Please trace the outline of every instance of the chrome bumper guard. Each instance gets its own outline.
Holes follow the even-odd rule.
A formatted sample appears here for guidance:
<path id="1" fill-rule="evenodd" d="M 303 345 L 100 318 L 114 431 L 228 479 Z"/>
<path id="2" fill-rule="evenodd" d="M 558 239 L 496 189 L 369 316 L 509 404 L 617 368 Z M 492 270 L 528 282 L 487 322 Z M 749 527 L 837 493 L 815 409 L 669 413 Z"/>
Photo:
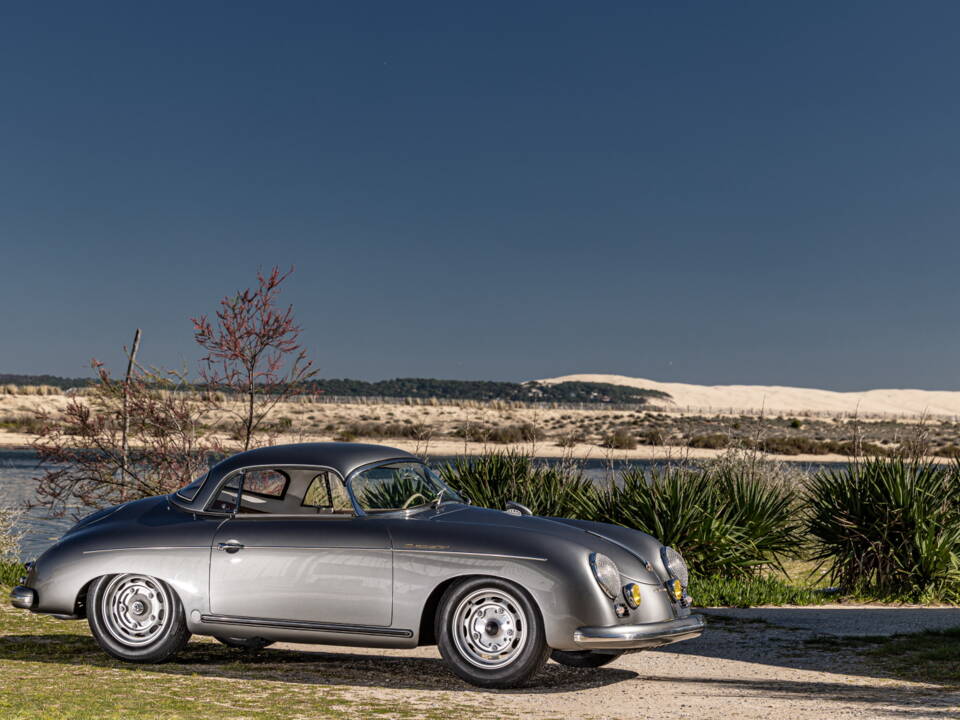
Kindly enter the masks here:
<path id="1" fill-rule="evenodd" d="M 655 647 L 700 636 L 706 624 L 704 616 L 695 614 L 669 621 L 632 625 L 622 625 L 595 627 L 580 627 L 574 634 L 574 642 L 579 646 L 586 649 L 638 649 Z"/>
<path id="2" fill-rule="evenodd" d="M 11 591 L 10 600 L 13 607 L 23 609 L 31 610 L 35 607 L 37 599 L 37 594 L 35 590 L 24 586 L 17 586 Z"/>

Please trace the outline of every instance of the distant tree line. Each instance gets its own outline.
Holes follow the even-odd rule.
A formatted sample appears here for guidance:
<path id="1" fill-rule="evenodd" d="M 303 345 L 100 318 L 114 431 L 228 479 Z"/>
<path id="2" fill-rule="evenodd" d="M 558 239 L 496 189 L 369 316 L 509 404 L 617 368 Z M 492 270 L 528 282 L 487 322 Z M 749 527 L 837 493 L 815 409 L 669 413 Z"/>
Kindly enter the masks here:
<path id="1" fill-rule="evenodd" d="M 564 382 L 555 384 L 460 380 L 445 380 L 429 378 L 400 378 L 373 382 L 350 379 L 313 379 L 302 385 L 301 389 L 308 394 L 322 394 L 341 397 L 394 397 L 433 398 L 458 400 L 584 403 L 639 404 L 659 399 L 666 400 L 671 397 L 664 392 L 603 383 L 581 382 Z M 0 374 L 0 384 L 27 385 L 48 385 L 64 389 L 86 387 L 94 384 L 96 380 L 84 378 L 66 378 L 48 375 L 32 375 Z M 203 389 L 205 384 L 197 384 L 194 388 Z"/>
<path id="2" fill-rule="evenodd" d="M 59 388 L 63 390 L 91 386 L 97 381 L 93 378 L 67 378 L 50 375 L 0 374 L 0 385 L 33 386 L 45 385 Z"/>
<path id="3" fill-rule="evenodd" d="M 446 380 L 427 378 L 400 378 L 375 382 L 347 379 L 319 379 L 309 383 L 310 391 L 336 396 L 400 397 L 478 400 L 483 401 L 496 400 L 538 402 L 640 404 L 653 399 L 670 399 L 668 394 L 657 391 L 603 383 L 579 382 L 566 382 L 554 384 L 459 380 Z"/>

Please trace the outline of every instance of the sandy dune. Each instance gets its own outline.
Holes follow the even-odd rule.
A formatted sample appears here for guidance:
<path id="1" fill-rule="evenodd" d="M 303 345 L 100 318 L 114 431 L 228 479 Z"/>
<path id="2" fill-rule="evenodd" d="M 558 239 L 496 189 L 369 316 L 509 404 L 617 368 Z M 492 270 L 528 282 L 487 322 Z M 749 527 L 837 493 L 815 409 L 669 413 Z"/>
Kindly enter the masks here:
<path id="1" fill-rule="evenodd" d="M 708 386 L 679 383 L 668 383 L 619 375 L 597 374 L 576 374 L 542 380 L 538 382 L 553 383 L 572 381 L 609 383 L 666 392 L 673 398 L 672 405 L 679 410 L 699 410 L 720 412 L 733 410 L 783 412 L 876 415 L 960 415 L 960 391 L 934 391 L 910 389 L 880 389 L 856 392 L 842 392 L 796 387 L 748 385 Z"/>

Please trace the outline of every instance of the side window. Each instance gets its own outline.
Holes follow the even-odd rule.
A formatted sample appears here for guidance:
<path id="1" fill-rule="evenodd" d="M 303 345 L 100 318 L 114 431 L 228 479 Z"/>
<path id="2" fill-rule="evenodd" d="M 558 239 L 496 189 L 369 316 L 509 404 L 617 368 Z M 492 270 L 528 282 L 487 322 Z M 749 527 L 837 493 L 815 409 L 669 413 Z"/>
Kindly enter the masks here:
<path id="1" fill-rule="evenodd" d="M 289 478 L 286 473 L 273 469 L 246 470 L 243 474 L 243 485 L 239 510 L 236 505 L 239 492 L 241 474 L 238 473 L 231 477 L 221 489 L 215 501 L 209 506 L 209 510 L 216 512 L 262 513 L 279 512 L 289 484 Z"/>
<path id="2" fill-rule="evenodd" d="M 353 513 L 353 508 L 343 484 L 339 479 L 331 473 L 325 471 L 316 475 L 310 483 L 304 495 L 303 506 L 317 508 L 318 512 L 339 513 Z"/>
<path id="3" fill-rule="evenodd" d="M 285 474 L 277 470 L 271 469 L 257 469 L 245 472 L 243 489 L 244 495 L 248 493 L 268 498 L 283 499 L 289 480 Z"/>
<path id="4" fill-rule="evenodd" d="M 226 512 L 231 513 L 235 511 L 239 492 L 239 483 L 240 475 L 236 474 L 222 487 L 216 499 L 211 504 L 208 509 L 214 512 Z"/>

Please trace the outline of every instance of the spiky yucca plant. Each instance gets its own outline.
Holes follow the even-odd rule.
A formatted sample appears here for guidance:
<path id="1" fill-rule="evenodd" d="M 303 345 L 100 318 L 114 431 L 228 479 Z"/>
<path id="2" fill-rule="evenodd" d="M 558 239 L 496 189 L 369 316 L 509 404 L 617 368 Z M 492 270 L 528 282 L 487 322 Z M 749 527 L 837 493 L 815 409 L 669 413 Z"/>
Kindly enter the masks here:
<path id="1" fill-rule="evenodd" d="M 381 509 L 393 509 L 402 508 L 407 501 L 412 505 L 426 504 L 434 499 L 437 492 L 418 475 L 395 470 L 391 481 L 382 483 L 372 483 L 368 485 L 363 485 L 359 488 L 358 501 L 364 508 Z"/>
<path id="2" fill-rule="evenodd" d="M 785 484 L 767 482 L 761 475 L 746 473 L 743 467 L 733 465 L 709 466 L 703 467 L 669 466 L 655 468 L 648 473 L 633 468 L 622 473 L 621 483 L 610 488 L 605 497 L 603 520 L 641 530 L 680 550 L 694 573 L 700 576 L 714 575 L 732 577 L 751 575 L 764 566 L 781 567 L 783 558 L 797 556 L 801 545 L 800 524 L 796 518 L 796 491 Z"/>
<path id="3" fill-rule="evenodd" d="M 960 465 L 949 467 L 899 459 L 874 459 L 852 463 L 840 470 L 821 470 L 808 481 L 806 526 L 814 541 L 814 558 L 829 570 L 832 579 L 847 591 L 882 597 L 935 598 L 960 601 Z"/>
<path id="4" fill-rule="evenodd" d="M 530 508 L 534 514 L 557 517 L 567 517 L 591 520 L 598 519 L 599 492 L 592 482 L 583 476 L 579 466 L 569 464 L 551 465 L 536 463 L 527 455 L 514 452 L 495 452 L 474 458 L 461 457 L 439 469 L 444 479 L 454 490 L 465 492 L 475 505 L 503 510 L 509 500 L 516 501 Z"/>

